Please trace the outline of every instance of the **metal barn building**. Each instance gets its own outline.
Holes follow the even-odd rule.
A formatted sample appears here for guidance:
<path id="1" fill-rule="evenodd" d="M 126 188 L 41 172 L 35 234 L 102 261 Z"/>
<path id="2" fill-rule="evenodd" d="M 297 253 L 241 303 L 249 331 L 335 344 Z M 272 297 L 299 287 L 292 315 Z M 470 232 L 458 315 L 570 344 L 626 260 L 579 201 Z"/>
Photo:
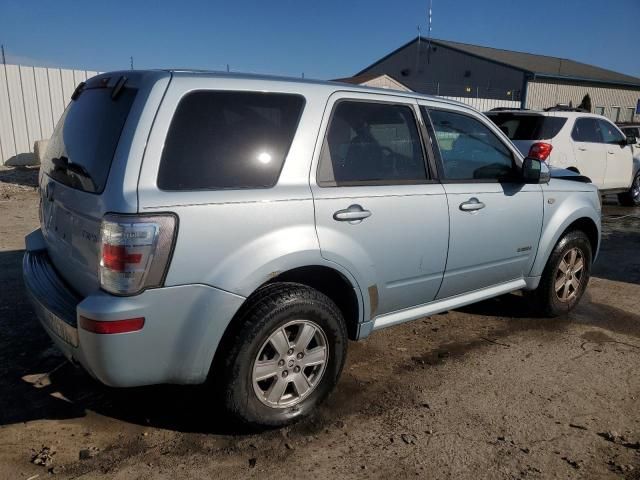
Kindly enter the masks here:
<path id="1" fill-rule="evenodd" d="M 375 77 L 383 75 L 414 91 L 462 99 L 474 105 L 479 102 L 470 100 L 488 99 L 513 102 L 523 108 L 542 109 L 560 104 L 572 104 L 577 107 L 588 92 L 591 99 L 592 111 L 604 115 L 617 122 L 640 121 L 640 116 L 637 110 L 640 106 L 640 78 L 630 76 L 572 60 L 435 39 L 417 37 L 356 74 L 353 78 L 366 78 L 369 85 L 375 84 Z"/>

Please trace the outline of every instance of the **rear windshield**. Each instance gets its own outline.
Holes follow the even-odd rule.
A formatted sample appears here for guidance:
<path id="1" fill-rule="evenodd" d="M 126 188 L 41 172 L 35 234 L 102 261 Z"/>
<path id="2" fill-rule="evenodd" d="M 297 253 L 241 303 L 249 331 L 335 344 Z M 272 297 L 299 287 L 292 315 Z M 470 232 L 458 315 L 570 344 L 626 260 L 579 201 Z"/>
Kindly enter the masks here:
<path id="1" fill-rule="evenodd" d="M 43 172 L 58 181 L 73 188 L 93 193 L 101 193 L 104 189 L 116 148 L 124 125 L 138 90 L 126 87 L 112 100 L 112 88 L 85 88 L 76 99 L 72 100 L 60 119 L 50 140 L 42 164 Z"/>
<path id="2" fill-rule="evenodd" d="M 298 122 L 304 103 L 302 96 L 290 94 L 250 92 L 196 91 L 187 95 L 180 101 L 170 125 L 161 159 L 157 184 L 162 190 L 182 190 L 267 188 L 275 185 L 296 131 Z"/>
<path id="3" fill-rule="evenodd" d="M 497 114 L 488 114 L 489 118 L 512 140 L 536 140 L 551 139 L 557 135 L 566 122 L 567 118 L 536 115 L 527 115 L 507 113 L 501 113 Z"/>

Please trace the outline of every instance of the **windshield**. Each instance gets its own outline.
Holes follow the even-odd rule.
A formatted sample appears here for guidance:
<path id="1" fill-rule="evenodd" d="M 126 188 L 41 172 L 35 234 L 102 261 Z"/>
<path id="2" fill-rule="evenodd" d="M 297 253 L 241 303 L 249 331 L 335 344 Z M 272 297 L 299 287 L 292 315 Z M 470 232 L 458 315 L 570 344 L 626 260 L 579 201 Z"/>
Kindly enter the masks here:
<path id="1" fill-rule="evenodd" d="M 528 115 L 508 113 L 487 114 L 488 116 L 511 140 L 544 140 L 551 139 L 557 135 L 566 122 L 567 118 L 536 115 Z"/>
<path id="2" fill-rule="evenodd" d="M 52 178 L 73 188 L 93 193 L 100 193 L 104 189 L 113 157 L 125 122 L 136 94 L 137 90 L 124 87 L 113 100 L 111 88 L 85 88 L 69 105 L 61 117 L 49 142 L 42 164 L 42 170 Z"/>

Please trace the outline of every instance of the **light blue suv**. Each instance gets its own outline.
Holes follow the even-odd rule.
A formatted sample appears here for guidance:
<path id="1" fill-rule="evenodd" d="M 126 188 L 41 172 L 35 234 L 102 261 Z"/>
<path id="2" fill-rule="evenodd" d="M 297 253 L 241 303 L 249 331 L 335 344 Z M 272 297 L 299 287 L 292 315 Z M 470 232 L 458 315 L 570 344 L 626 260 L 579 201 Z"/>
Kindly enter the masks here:
<path id="1" fill-rule="evenodd" d="M 233 418 L 254 425 L 282 426 L 309 413 L 335 387 L 344 364 L 348 339 L 359 340 L 379 329 L 521 289 L 530 291 L 543 315 L 558 315 L 572 310 L 584 292 L 600 240 L 600 203 L 596 188 L 579 176 L 575 181 L 551 179 L 544 163 L 524 158 L 502 132 L 483 115 L 465 105 L 433 97 L 324 82 L 185 71 L 130 71 L 101 74 L 78 86 L 51 139 L 40 173 L 41 228 L 27 236 L 23 277 L 41 323 L 64 354 L 106 385 L 125 387 L 164 383 L 191 384 L 209 382 Z"/>

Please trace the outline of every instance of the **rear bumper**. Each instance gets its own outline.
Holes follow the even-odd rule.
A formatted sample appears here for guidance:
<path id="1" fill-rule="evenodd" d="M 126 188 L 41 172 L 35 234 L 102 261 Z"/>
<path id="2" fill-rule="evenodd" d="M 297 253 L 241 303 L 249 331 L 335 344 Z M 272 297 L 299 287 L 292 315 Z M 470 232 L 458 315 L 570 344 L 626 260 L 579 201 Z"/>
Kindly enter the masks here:
<path id="1" fill-rule="evenodd" d="M 205 285 L 190 285 L 152 289 L 131 297 L 115 297 L 99 290 L 82 299 L 67 286 L 54 269 L 40 240 L 41 234 L 38 229 L 27 237 L 27 248 L 23 262 L 25 284 L 36 314 L 44 328 L 64 355 L 80 364 L 93 376 L 103 383 L 115 387 L 138 386 L 165 383 L 201 383 L 205 381 L 217 346 L 228 324 L 245 298 Z M 78 327 L 79 315 L 98 321 L 109 321 L 140 317 L 145 317 L 144 328 L 135 332 L 115 334 L 96 334 Z"/>

